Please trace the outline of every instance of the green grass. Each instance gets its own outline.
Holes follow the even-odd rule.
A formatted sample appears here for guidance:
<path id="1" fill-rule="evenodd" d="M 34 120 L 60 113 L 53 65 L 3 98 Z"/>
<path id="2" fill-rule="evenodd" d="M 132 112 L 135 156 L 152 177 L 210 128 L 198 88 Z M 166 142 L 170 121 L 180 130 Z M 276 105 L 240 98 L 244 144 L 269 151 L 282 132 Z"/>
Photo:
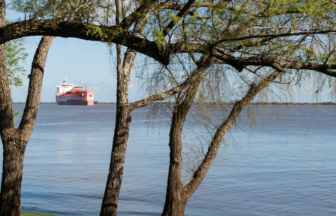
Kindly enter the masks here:
<path id="1" fill-rule="evenodd" d="M 46 214 L 32 213 L 23 213 L 21 212 L 20 216 L 55 216 L 51 214 Z"/>

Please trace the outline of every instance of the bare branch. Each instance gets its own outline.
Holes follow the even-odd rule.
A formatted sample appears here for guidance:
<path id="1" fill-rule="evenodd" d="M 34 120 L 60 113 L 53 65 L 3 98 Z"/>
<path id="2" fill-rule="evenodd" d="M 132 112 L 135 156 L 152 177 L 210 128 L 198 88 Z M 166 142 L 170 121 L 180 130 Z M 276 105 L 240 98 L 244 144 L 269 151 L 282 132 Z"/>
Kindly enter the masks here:
<path id="1" fill-rule="evenodd" d="M 228 117 L 216 131 L 214 135 L 211 143 L 209 146 L 207 153 L 204 158 L 201 164 L 197 170 L 194 174 L 193 178 L 187 186 L 188 196 L 190 197 L 196 190 L 201 183 L 212 164 L 217 155 L 218 149 L 224 136 L 231 128 L 235 122 L 238 117 L 240 113 L 254 98 L 257 94 L 265 88 L 278 77 L 279 77 L 282 71 L 275 71 L 269 75 L 266 79 L 261 81 L 257 86 L 252 82 L 250 89 L 247 93 L 241 100 L 236 102 L 232 109 L 230 114 Z"/>
<path id="2" fill-rule="evenodd" d="M 179 20 L 187 13 L 189 9 L 196 0 L 189 0 L 183 7 L 180 11 L 176 16 L 179 17 Z M 163 31 L 164 35 L 168 35 L 169 31 L 176 25 L 176 21 L 172 20 L 164 29 Z"/>
<path id="3" fill-rule="evenodd" d="M 295 69 L 301 69 L 318 71 L 319 72 L 329 76 L 336 77 L 336 72 L 335 72 L 330 69 L 336 69 L 336 64 L 328 65 L 324 64 L 312 63 L 308 62 L 292 61 L 280 60 L 275 58 L 269 57 L 235 57 L 231 55 L 228 55 L 218 50 L 214 49 L 212 53 L 213 56 L 221 60 L 226 63 L 231 64 L 242 65 L 249 66 L 247 65 L 262 66 L 267 66 L 272 67 L 276 69 L 281 70 L 280 68 Z"/>
<path id="4" fill-rule="evenodd" d="M 205 65 L 207 66 L 199 66 L 185 81 L 178 86 L 172 88 L 164 92 L 158 93 L 145 98 L 134 102 L 129 105 L 129 108 L 131 112 L 141 107 L 147 106 L 148 105 L 154 101 L 163 100 L 167 99 L 168 98 L 177 93 L 180 93 L 196 80 L 204 71 L 204 69 L 209 68 L 209 66 Z M 212 62 L 211 62 L 210 66 L 214 64 L 216 62 L 214 61 Z"/>
<path id="5" fill-rule="evenodd" d="M 37 19 L 37 18 L 41 13 L 47 9 L 53 4 L 55 3 L 55 0 L 52 0 L 50 3 L 46 4 L 43 8 L 38 11 L 32 19 L 33 21 Z"/>

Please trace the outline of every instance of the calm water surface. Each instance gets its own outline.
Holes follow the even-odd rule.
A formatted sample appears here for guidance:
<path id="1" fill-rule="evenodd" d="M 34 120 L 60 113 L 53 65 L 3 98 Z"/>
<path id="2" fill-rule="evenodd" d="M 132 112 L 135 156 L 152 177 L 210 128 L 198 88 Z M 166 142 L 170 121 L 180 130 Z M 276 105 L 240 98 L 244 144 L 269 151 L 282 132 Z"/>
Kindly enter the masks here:
<path id="1" fill-rule="evenodd" d="M 336 215 L 336 111 L 334 106 L 295 106 L 289 107 L 269 106 L 267 110 L 261 108 L 256 126 L 251 135 L 248 122 L 242 118 L 231 131 L 232 139 L 239 143 L 238 147 L 229 147 L 221 152 L 221 158 L 230 158 L 225 161 L 216 161 L 208 173 L 203 183 L 189 201 L 186 210 L 186 215 L 215 215 L 232 216 L 261 215 L 269 216 L 276 215 Z M 108 172 L 114 127 L 115 105 L 97 105 L 93 107 L 71 106 L 62 106 L 42 104 L 39 110 L 35 128 L 26 150 L 22 187 L 22 211 L 51 213 L 61 215 L 98 215 Z M 164 204 L 169 157 L 168 138 L 169 128 L 164 121 L 149 128 L 146 122 L 147 109 L 140 109 L 134 113 L 132 120 L 122 187 L 118 210 L 118 216 L 135 215 L 160 215 Z M 270 122 L 267 116 L 286 111 L 286 116 Z M 15 104 L 14 109 L 22 111 L 25 106 L 21 104 Z M 296 115 L 292 114 L 290 110 L 296 110 Z"/>

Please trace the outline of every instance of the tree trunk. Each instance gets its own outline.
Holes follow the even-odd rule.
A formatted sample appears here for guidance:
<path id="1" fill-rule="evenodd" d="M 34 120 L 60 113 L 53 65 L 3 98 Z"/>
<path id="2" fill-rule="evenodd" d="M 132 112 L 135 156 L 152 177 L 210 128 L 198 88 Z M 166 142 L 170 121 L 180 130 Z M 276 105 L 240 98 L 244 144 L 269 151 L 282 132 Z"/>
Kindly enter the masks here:
<path id="1" fill-rule="evenodd" d="M 186 98 L 182 104 L 176 106 L 173 114 L 171 127 L 169 136 L 170 136 L 169 144 L 170 150 L 170 161 L 168 179 L 167 185 L 166 198 L 163 212 L 161 216 L 184 216 L 184 211 L 188 198 L 186 195 L 186 188 L 181 181 L 182 167 L 183 152 L 181 136 L 184 122 L 187 114 L 191 106 L 187 101 L 193 101 L 195 94 L 190 95 L 188 92 Z M 190 94 L 190 88 L 189 91 Z"/>
<path id="2" fill-rule="evenodd" d="M 197 69 L 200 73 L 200 74 L 185 92 L 184 100 L 174 107 L 172 118 L 172 123 L 170 129 L 170 137 L 169 141 L 170 153 L 170 162 L 167 186 L 166 198 L 162 216 L 184 216 L 184 210 L 186 205 L 189 198 L 187 188 L 188 187 L 184 186 L 181 180 L 182 168 L 183 150 L 181 137 L 182 133 L 183 125 L 185 121 L 187 115 L 193 103 L 199 86 L 207 70 L 212 64 L 211 59 L 204 56 L 198 62 L 199 64 Z"/>
<path id="3" fill-rule="evenodd" d="M 182 163 L 182 157 L 183 151 L 182 147 L 181 136 L 184 118 L 179 115 L 183 113 L 177 111 L 173 113 L 173 121 L 171 126 L 169 148 L 170 146 L 170 162 L 168 178 L 167 186 L 166 199 L 162 216 L 184 216 L 184 212 L 185 206 L 187 202 L 187 198 L 185 196 L 185 186 L 181 183 Z"/>
<path id="4" fill-rule="evenodd" d="M 124 55 L 124 59 L 122 63 L 121 45 L 117 45 L 117 108 L 115 128 L 110 163 L 109 172 L 101 208 L 100 216 L 116 216 L 119 197 L 122 182 L 126 151 L 129 134 L 129 129 L 133 110 L 129 108 L 128 95 L 128 89 L 131 75 L 136 56 L 136 52 L 128 48 Z M 142 22 L 147 16 L 138 21 L 134 26 L 135 35 L 143 34 L 143 29 Z M 119 23 L 119 2 L 116 0 L 116 12 L 117 10 L 116 22 Z"/>
<path id="5" fill-rule="evenodd" d="M 23 164 L 24 161 L 25 143 L 19 138 L 14 134 L 18 134 L 13 131 L 12 133 L 7 133 L 2 136 L 2 141 L 4 149 L 3 154 L 3 168 L 1 190 L 0 202 L 1 210 L 0 215 L 5 216 L 20 216 L 20 205 L 21 187 Z"/>
<path id="6" fill-rule="evenodd" d="M 115 128 L 111 158 L 109 170 L 104 196 L 101 209 L 100 216 L 115 216 L 117 213 L 117 209 L 119 196 L 123 175 L 123 171 L 125 159 L 128 138 L 129 136 L 129 130 L 131 119 L 131 115 L 126 108 L 117 105 L 117 108 Z"/>
<path id="7" fill-rule="evenodd" d="M 183 152 L 181 136 L 184 122 L 187 115 L 195 97 L 197 89 L 202 79 L 206 69 L 204 67 L 204 71 L 201 76 L 196 80 L 187 91 L 184 101 L 180 104 L 175 107 L 173 114 L 171 127 L 170 132 L 170 138 L 169 142 L 170 152 L 170 162 L 168 178 L 166 197 L 165 205 L 163 211 L 162 216 L 184 216 L 184 211 L 186 204 L 188 200 L 186 188 L 181 181 L 182 167 Z"/>
<path id="8" fill-rule="evenodd" d="M 188 199 L 184 194 L 184 185 L 180 182 L 175 185 L 178 187 L 174 188 L 170 187 L 169 198 L 167 192 L 166 200 L 162 216 L 184 216 L 185 209 Z"/>
<path id="9" fill-rule="evenodd" d="M 0 216 L 20 216 L 20 207 L 21 185 L 25 149 L 29 139 L 33 131 L 38 110 L 41 92 L 45 64 L 48 52 L 54 37 L 43 36 L 35 53 L 34 59 L 32 63 L 28 93 L 25 109 L 18 129 L 14 128 L 11 110 L 10 109 L 5 113 L 0 111 L 0 130 L 3 147 L 3 170 L 1 186 L 0 205 Z M 7 77 L 6 67 L 5 63 L 1 71 Z M 4 52 L 0 52 L 0 60 L 3 60 L 5 55 Z M 7 83 L 0 83 L 4 90 L 8 85 L 8 80 Z M 10 90 L 8 86 L 8 93 L 10 99 Z M 9 106 L 11 108 L 11 101 L 9 100 Z M 4 103 L 1 99 L 0 103 Z M 5 119 L 10 119 L 6 121 Z"/>

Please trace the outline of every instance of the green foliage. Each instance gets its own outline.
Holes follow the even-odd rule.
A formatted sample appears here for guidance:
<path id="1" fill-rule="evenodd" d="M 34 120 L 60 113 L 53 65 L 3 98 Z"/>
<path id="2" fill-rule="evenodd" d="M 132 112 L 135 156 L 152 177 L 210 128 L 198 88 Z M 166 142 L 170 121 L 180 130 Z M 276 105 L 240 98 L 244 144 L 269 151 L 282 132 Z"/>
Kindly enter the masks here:
<path id="1" fill-rule="evenodd" d="M 155 41 L 159 48 L 163 48 L 164 50 L 165 44 L 165 37 L 163 33 L 163 32 L 158 29 L 154 29 L 153 32 L 153 36 Z"/>
<path id="2" fill-rule="evenodd" d="M 12 87 L 17 87 L 22 86 L 22 81 L 21 76 L 25 74 L 24 73 L 26 70 L 23 65 L 23 64 L 28 56 L 28 52 L 27 54 L 25 46 L 24 48 L 25 38 L 19 38 L 21 39 L 16 39 L 8 42 L 7 41 L 5 45 L 6 47 L 6 60 L 7 70 L 9 81 L 9 85 Z"/>
<path id="3" fill-rule="evenodd" d="M 105 37 L 106 39 L 107 37 L 106 31 L 109 31 L 103 27 L 100 27 L 92 25 L 88 25 L 87 27 L 88 31 L 87 29 L 87 35 L 90 35 L 96 37 L 103 38 L 100 40 L 104 41 Z M 118 32 L 120 31 L 115 31 Z"/>
<path id="4" fill-rule="evenodd" d="M 7 68 L 8 80 L 10 88 L 15 87 L 19 87 L 23 85 L 21 76 L 22 77 L 24 75 L 26 70 L 23 65 L 28 55 L 24 46 L 25 42 L 25 38 L 21 38 L 6 42 L 5 46 L 6 54 L 6 64 Z M 20 112 L 15 110 L 13 112 L 13 120 L 17 119 L 20 114 Z M 10 23 L 8 20 L 6 24 Z"/>
<path id="5" fill-rule="evenodd" d="M 53 2 L 53 0 L 16 0 L 18 1 L 13 1 L 11 6 L 10 9 L 27 14 L 28 15 L 27 19 L 31 18 L 46 5 L 51 2 Z M 38 17 L 41 18 L 46 18 L 50 17 L 55 14 L 55 11 L 61 1 L 59 0 L 55 0 L 55 3 L 53 4 L 47 9 L 41 12 Z"/>

